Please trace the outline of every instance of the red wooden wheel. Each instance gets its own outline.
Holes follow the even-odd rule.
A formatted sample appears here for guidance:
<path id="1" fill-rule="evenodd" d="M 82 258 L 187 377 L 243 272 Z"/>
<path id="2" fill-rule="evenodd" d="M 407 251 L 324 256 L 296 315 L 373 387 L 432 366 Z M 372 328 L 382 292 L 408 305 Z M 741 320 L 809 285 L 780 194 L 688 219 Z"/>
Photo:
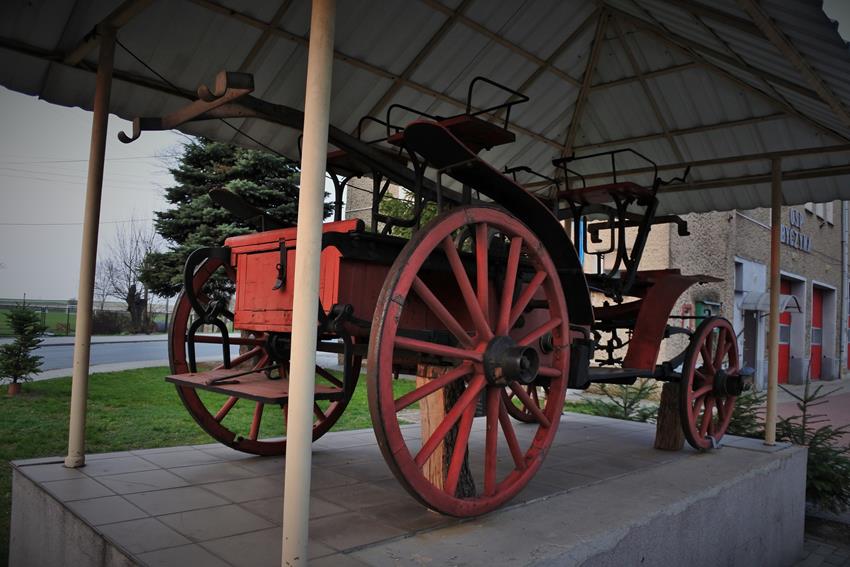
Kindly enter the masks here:
<path id="1" fill-rule="evenodd" d="M 257 455 L 285 455 L 287 403 L 279 406 L 207 391 L 202 391 L 188 386 L 176 385 L 178 395 L 186 408 L 202 429 L 219 442 L 238 450 Z M 238 345 L 242 351 L 231 359 L 230 366 L 236 372 L 270 370 L 270 377 L 286 381 L 289 360 L 275 360 L 268 346 L 268 337 L 263 333 L 255 333 L 248 336 L 233 336 L 229 338 L 230 345 Z M 192 308 L 184 291 L 179 297 L 174 308 L 169 329 L 169 357 L 172 374 L 190 373 L 188 333 Z M 342 414 L 349 400 L 344 396 L 336 401 L 317 401 L 314 406 L 313 441 L 329 430 Z M 197 268 L 193 281 L 196 296 L 205 308 L 209 301 L 204 292 L 204 284 L 216 273 L 224 273 L 232 282 L 235 278 L 232 268 L 220 259 L 208 258 Z M 202 360 L 198 362 L 199 370 L 224 368 L 223 339 L 218 335 L 203 334 L 195 337 L 195 344 L 215 344 L 220 357 L 216 360 Z M 316 366 L 316 386 L 338 388 L 342 392 L 343 381 L 323 368 Z M 360 359 L 355 357 L 353 377 L 356 382 L 360 370 Z M 250 411 L 232 411 L 240 406 L 248 406 Z"/>
<path id="2" fill-rule="evenodd" d="M 730 322 L 724 318 L 714 317 L 703 320 L 692 337 L 685 354 L 680 385 L 680 403 L 681 421 L 685 436 L 691 446 L 699 450 L 706 450 L 716 446 L 728 428 L 737 396 L 742 392 L 744 385 L 740 372 L 736 335 Z"/>
<path id="3" fill-rule="evenodd" d="M 553 262 L 532 231 L 502 209 L 490 206 L 467 206 L 444 213 L 414 235 L 393 264 L 378 301 L 371 332 L 369 352 L 369 399 L 374 429 L 386 462 L 408 492 L 428 507 L 453 516 L 472 516 L 490 511 L 516 495 L 533 477 L 556 433 L 562 411 L 569 360 L 569 324 L 564 294 Z M 412 361 L 445 366 L 443 374 L 396 398 L 392 391 L 394 371 L 409 369 Z M 455 401 L 423 440 L 420 425 L 402 426 L 416 413 L 416 403 L 439 393 Z M 507 388 L 516 394 L 535 417 L 533 423 L 513 425 L 507 406 Z M 540 377 L 549 382 L 548 403 L 538 406 L 523 387 Z M 487 248 L 487 234 L 495 228 L 509 244 L 501 256 Z M 456 235 L 466 230 L 478 235 L 468 252 L 458 249 Z M 434 462 L 443 453 L 442 477 L 433 475 Z M 483 395 L 486 416 L 475 419 L 476 406 Z"/>

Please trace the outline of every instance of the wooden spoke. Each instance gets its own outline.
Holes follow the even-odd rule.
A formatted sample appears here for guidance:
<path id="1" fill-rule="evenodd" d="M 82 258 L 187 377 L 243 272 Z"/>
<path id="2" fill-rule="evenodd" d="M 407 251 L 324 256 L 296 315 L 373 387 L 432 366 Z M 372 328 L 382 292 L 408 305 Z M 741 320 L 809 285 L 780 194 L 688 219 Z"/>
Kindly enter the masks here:
<path id="1" fill-rule="evenodd" d="M 700 432 L 701 436 L 705 437 L 708 432 L 709 425 L 713 419 L 713 412 L 715 399 L 711 396 L 707 396 L 705 400 L 705 407 L 702 418 L 702 421 L 700 425 Z"/>
<path id="2" fill-rule="evenodd" d="M 477 295 L 473 289 L 461 259 L 450 236 L 443 239 L 442 248 L 449 262 L 452 271 L 468 309 L 471 318 L 481 340 L 489 341 L 493 335 L 492 331 L 478 301 Z"/>
<path id="3" fill-rule="evenodd" d="M 702 358 L 704 366 L 710 374 L 714 373 L 713 359 L 710 350 L 710 346 L 707 344 L 703 344 L 700 351 Z"/>
<path id="4" fill-rule="evenodd" d="M 699 388 L 690 393 L 690 398 L 696 400 L 694 399 L 700 398 L 711 392 L 713 389 L 713 384 L 709 384 Z"/>
<path id="5" fill-rule="evenodd" d="M 517 341 L 518 345 L 528 346 L 549 332 L 561 325 L 561 319 L 556 317 L 542 324 L 527 334 Z"/>
<path id="6" fill-rule="evenodd" d="M 477 396 L 483 388 L 486 380 L 483 375 L 478 374 L 472 379 L 464 392 L 458 399 L 454 406 L 447 412 L 443 420 L 430 436 L 416 455 L 414 461 L 421 468 L 443 440 L 470 404 L 475 405 Z"/>
<path id="7" fill-rule="evenodd" d="M 469 348 L 474 347 L 474 342 L 469 336 L 466 331 L 451 314 L 448 310 L 421 279 L 417 276 L 413 282 L 413 289 L 420 298 L 445 326 L 460 343 Z"/>
<path id="8" fill-rule="evenodd" d="M 343 382 L 327 370 L 317 365 L 316 368 L 316 373 L 323 378 L 338 388 L 343 388 Z"/>
<path id="9" fill-rule="evenodd" d="M 502 400 L 500 398 L 499 420 L 510 452 L 515 464 L 515 469 L 522 470 L 526 467 L 524 456 L 518 441 L 509 416 Z"/>
<path id="10" fill-rule="evenodd" d="M 496 484 L 498 436 L 500 407 L 501 408 L 500 392 L 498 388 L 489 388 L 487 391 L 486 402 L 486 422 L 485 445 L 484 478 L 484 495 L 491 495 L 495 492 Z"/>
<path id="11" fill-rule="evenodd" d="M 530 393 L 534 403 L 539 407 L 540 407 L 540 402 L 537 387 L 532 384 L 528 386 L 529 392 Z"/>
<path id="12" fill-rule="evenodd" d="M 489 263 L 488 259 L 489 251 L 489 231 L 487 223 L 479 223 L 476 227 L 475 249 L 476 269 L 476 295 L 488 329 L 490 328 L 489 317 Z"/>
<path id="13" fill-rule="evenodd" d="M 234 368 L 247 361 L 264 353 L 264 349 L 260 347 L 255 347 L 231 360 L 230 365 L 231 368 Z M 220 369 L 224 368 L 224 363 L 215 367 L 216 369 Z"/>
<path id="14" fill-rule="evenodd" d="M 538 370 L 538 375 L 546 377 L 556 378 L 561 377 L 562 371 L 556 368 L 552 367 L 545 366 L 541 366 Z"/>
<path id="15" fill-rule="evenodd" d="M 517 236 L 511 239 L 507 262 L 504 282 L 498 317 L 496 335 L 506 335 L 509 330 L 511 307 L 517 279 L 519 262 L 523 241 L 521 237 Z"/>
<path id="16" fill-rule="evenodd" d="M 542 271 L 538 271 L 520 295 L 512 308 L 508 328 L 513 328 L 520 316 L 524 311 L 533 297 L 547 277 L 546 273 Z"/>
<path id="17" fill-rule="evenodd" d="M 395 400 L 394 405 L 396 412 L 401 411 L 425 397 L 445 387 L 451 383 L 470 374 L 473 369 L 470 364 L 465 363 L 439 377 L 427 381 L 427 383 Z"/>
<path id="18" fill-rule="evenodd" d="M 256 441 L 258 437 L 261 423 L 264 406 L 264 404 L 260 402 L 257 402 L 253 415 L 249 435 L 249 439 Z"/>
<path id="19" fill-rule="evenodd" d="M 480 362 L 484 359 L 482 353 L 470 350 L 466 350 L 412 338 L 397 336 L 394 343 L 397 347 L 409 350 L 423 354 L 429 354 L 448 358 Z"/>
<path id="20" fill-rule="evenodd" d="M 453 496 L 456 494 L 459 479 L 467 452 L 468 443 L 472 425 L 475 414 L 477 401 L 469 404 L 463 412 L 459 425 L 458 430 L 449 465 L 444 486 L 447 493 Z"/>
<path id="21" fill-rule="evenodd" d="M 213 419 L 218 422 L 221 422 L 226 416 L 239 399 L 234 396 L 230 396 L 221 407 L 215 415 Z"/>
<path id="22" fill-rule="evenodd" d="M 731 347 L 731 343 L 727 342 L 728 337 L 722 329 L 718 334 L 715 354 L 713 364 L 715 370 L 721 369 L 723 360 Z"/>
<path id="23" fill-rule="evenodd" d="M 325 414 L 321 408 L 318 404 L 319 403 L 314 402 L 313 409 L 314 414 L 317 419 L 321 420 L 326 419 L 327 416 Z"/>
<path id="24" fill-rule="evenodd" d="M 541 409 L 522 388 L 522 387 L 518 382 L 514 381 L 510 385 L 516 395 L 522 402 L 526 408 L 536 419 L 541 426 L 548 428 L 551 424 L 549 418 L 545 415 Z"/>

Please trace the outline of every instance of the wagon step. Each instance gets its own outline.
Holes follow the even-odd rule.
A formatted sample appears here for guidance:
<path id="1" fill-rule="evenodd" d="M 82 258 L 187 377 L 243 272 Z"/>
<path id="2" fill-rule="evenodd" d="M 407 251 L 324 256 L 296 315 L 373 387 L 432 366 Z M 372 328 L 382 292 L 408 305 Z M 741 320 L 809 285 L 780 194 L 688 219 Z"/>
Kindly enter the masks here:
<path id="1" fill-rule="evenodd" d="M 218 369 L 201 372 L 169 375 L 165 380 L 180 386 L 210 391 L 269 404 L 283 404 L 288 401 L 289 379 L 271 379 L 263 372 L 241 373 L 232 369 Z M 344 395 L 341 388 L 316 384 L 315 400 L 338 400 Z"/>

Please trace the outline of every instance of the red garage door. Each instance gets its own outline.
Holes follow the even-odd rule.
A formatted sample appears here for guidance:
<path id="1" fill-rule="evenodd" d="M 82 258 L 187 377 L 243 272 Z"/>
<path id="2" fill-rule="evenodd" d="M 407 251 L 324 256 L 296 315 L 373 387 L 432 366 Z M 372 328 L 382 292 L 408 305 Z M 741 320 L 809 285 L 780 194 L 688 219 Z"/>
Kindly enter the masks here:
<path id="1" fill-rule="evenodd" d="M 779 319 L 779 345 L 778 383 L 787 383 L 789 374 L 790 352 L 791 320 L 791 313 L 786 311 L 781 313 Z M 780 283 L 780 293 L 784 295 L 791 295 L 791 284 L 789 280 L 782 279 Z"/>
<path id="2" fill-rule="evenodd" d="M 821 375 L 822 347 L 823 323 L 823 290 L 817 288 L 813 288 L 811 334 L 811 380 L 820 379 Z"/>

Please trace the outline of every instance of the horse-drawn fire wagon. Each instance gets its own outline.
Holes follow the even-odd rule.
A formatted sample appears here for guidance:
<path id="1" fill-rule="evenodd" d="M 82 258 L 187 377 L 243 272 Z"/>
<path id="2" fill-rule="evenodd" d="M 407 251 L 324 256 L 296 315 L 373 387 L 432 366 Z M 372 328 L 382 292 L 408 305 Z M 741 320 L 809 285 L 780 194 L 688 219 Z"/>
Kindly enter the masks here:
<path id="1" fill-rule="evenodd" d="M 687 226 L 679 217 L 656 215 L 658 190 L 664 183 L 650 159 L 630 150 L 553 160 L 561 174 L 548 177 L 521 166 L 498 172 L 478 155 L 482 151 L 515 141 L 508 122 L 512 107 L 529 99 L 481 77 L 470 85 L 466 112 L 445 118 L 393 104 L 383 118 L 365 117 L 354 135 L 331 127 L 328 171 L 335 186 L 335 220 L 324 225 L 320 293 L 317 299 L 318 351 L 339 355 L 342 373 L 316 366 L 314 440 L 328 431 L 343 413 L 354 392 L 365 358 L 372 423 L 384 458 L 401 484 L 424 505 L 448 515 L 471 516 L 492 510 L 518 493 L 537 472 L 560 424 L 567 388 L 585 388 L 591 383 L 633 384 L 639 377 L 679 383 L 681 423 L 688 443 L 701 451 L 715 446 L 726 431 L 737 398 L 749 380 L 740 368 L 736 337 L 727 319 L 706 317 L 693 332 L 668 323 L 675 302 L 688 287 L 716 279 L 672 270 L 637 270 L 653 224 L 677 223 L 680 235 L 687 235 Z M 176 304 L 170 330 L 171 383 L 198 424 L 222 444 L 256 455 L 284 454 L 295 256 L 298 249 L 295 228 L 284 226 L 225 190 L 211 196 L 238 217 L 258 225 L 260 232 L 228 239 L 222 247 L 199 249 L 186 262 L 184 291 Z M 136 119 L 132 140 L 144 130 L 169 129 L 190 121 L 235 117 L 264 119 L 298 131 L 303 125 L 303 112 L 253 98 L 250 75 L 221 73 L 214 89 L 200 88 L 199 100 L 167 117 Z M 358 176 L 373 179 L 371 225 L 340 218 L 343 193 L 348 181 Z M 623 158 L 646 160 L 653 177 L 647 186 L 617 178 L 617 164 Z M 411 215 L 402 219 L 387 215 L 379 206 L 392 183 L 404 188 Z M 603 185 L 590 185 L 579 171 L 582 160 L 610 160 L 610 176 Z M 438 396 L 444 412 L 429 428 L 409 424 L 421 406 Z M 476 111 L 472 96 L 481 85 L 505 90 L 506 102 Z M 686 348 L 670 360 L 658 362 L 662 340 L 675 334 L 690 335 Z M 228 418 L 237 403 L 252 407 L 250 425 L 239 428 Z M 197 344 L 221 345 L 220 362 L 197 361 Z M 600 259 L 598 273 L 585 273 L 575 242 Z M 538 175 L 535 193 L 516 182 L 517 175 Z M 384 134 L 376 139 L 362 140 L 360 132 L 378 124 Z M 393 119 L 401 113 L 419 117 L 402 128 Z M 421 221 L 428 202 L 439 211 L 429 223 Z M 409 240 L 392 234 L 398 226 L 413 231 Z M 605 298 L 594 307 L 590 295 Z M 503 116 L 498 124 L 482 117 Z"/>

